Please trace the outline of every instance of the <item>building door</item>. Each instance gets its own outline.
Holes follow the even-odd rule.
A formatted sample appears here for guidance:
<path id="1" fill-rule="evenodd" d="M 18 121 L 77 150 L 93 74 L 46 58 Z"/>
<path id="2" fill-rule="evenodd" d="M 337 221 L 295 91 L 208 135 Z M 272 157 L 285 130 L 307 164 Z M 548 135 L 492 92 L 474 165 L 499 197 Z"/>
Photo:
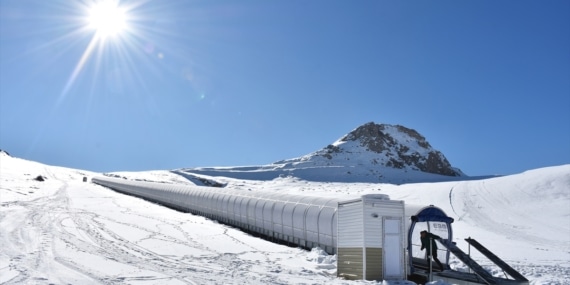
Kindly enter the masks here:
<path id="1" fill-rule="evenodd" d="M 401 280 L 405 279 L 405 274 L 403 258 L 404 256 L 404 251 L 402 242 L 403 238 L 402 227 L 402 219 L 393 217 L 383 217 L 383 265 L 383 276 L 385 280 L 392 280 L 396 279 Z"/>

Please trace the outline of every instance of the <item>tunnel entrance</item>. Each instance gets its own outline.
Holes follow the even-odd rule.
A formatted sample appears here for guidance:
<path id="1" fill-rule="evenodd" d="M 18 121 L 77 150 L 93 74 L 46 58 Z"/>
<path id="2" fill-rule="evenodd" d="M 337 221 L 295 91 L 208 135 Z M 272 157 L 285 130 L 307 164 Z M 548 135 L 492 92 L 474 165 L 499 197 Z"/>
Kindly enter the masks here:
<path id="1" fill-rule="evenodd" d="M 406 207 L 406 215 L 408 226 L 408 237 L 407 242 L 409 273 L 408 279 L 421 284 L 437 279 L 446 281 L 454 284 L 471 285 L 479 284 L 528 285 L 528 280 L 505 262 L 495 255 L 488 249 L 472 238 L 465 239 L 470 246 L 479 251 L 492 262 L 500 268 L 505 274 L 510 276 L 510 278 L 495 277 L 459 248 L 453 241 L 453 232 L 451 224 L 453 223 L 454 219 L 446 215 L 444 211 L 432 205 L 423 207 L 410 205 Z M 430 267 L 430 261 L 427 257 L 427 249 L 421 250 L 420 232 L 424 230 L 440 237 L 436 242 L 438 248 L 437 255 L 443 266 L 444 270 L 440 270 L 437 265 Z M 450 269 L 449 264 L 450 253 L 470 268 L 470 272 L 461 272 Z"/>
<path id="2" fill-rule="evenodd" d="M 427 270 L 429 266 L 426 249 L 421 250 L 420 232 L 426 231 L 447 240 L 452 240 L 453 236 L 452 224 L 454 219 L 446 215 L 444 211 L 439 208 L 432 205 L 428 206 L 416 206 L 410 205 L 406 210 L 406 215 L 409 216 L 408 238 L 407 242 L 408 258 L 411 275 L 419 269 L 423 270 Z M 447 248 L 438 244 L 437 255 L 444 268 L 448 268 L 450 252 Z"/>

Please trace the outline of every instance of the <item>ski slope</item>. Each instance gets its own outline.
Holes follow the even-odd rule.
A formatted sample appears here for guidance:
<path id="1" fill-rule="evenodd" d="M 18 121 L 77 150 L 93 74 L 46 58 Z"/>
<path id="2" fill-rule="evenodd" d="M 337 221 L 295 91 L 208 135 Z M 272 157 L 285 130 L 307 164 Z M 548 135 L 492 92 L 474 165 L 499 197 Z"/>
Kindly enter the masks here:
<path id="1" fill-rule="evenodd" d="M 368 281 L 347 281 L 336 278 L 336 259 L 318 250 L 307 251 L 276 244 L 253 237 L 238 230 L 198 216 L 179 212 L 133 197 L 82 181 L 83 177 L 100 175 L 80 170 L 49 166 L 8 156 L 2 153 L 0 157 L 0 273 L 0 284 L 376 284 Z M 473 237 L 506 261 L 535 284 L 570 284 L 570 164 L 528 171 L 520 174 L 481 180 L 396 185 L 368 183 L 315 182 L 288 177 L 265 181 L 215 177 L 216 180 L 237 191 L 269 190 L 312 195 L 342 196 L 372 193 L 380 193 L 415 204 L 434 204 L 454 218 L 454 240 L 463 250 L 468 248 L 463 238 Z M 115 173 L 129 178 L 170 183 L 192 183 L 181 176 L 168 171 L 131 172 Z M 473 254 L 474 258 L 494 275 L 503 274 L 483 258 Z M 457 260 L 452 260 L 451 266 L 458 270 L 468 270 Z M 39 175 L 46 177 L 44 182 L 33 180 Z"/>

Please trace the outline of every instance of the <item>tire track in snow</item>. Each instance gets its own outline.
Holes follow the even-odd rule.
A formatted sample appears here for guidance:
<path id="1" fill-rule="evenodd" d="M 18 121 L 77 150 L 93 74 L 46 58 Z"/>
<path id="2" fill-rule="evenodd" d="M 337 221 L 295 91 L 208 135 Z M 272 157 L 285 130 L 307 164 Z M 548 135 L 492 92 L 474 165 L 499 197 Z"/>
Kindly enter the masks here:
<path id="1" fill-rule="evenodd" d="M 453 191 L 455 186 L 451 187 L 451 188 L 449 192 L 449 200 L 450 206 L 453 212 L 456 216 L 459 216 L 457 212 L 455 210 L 453 205 L 453 201 L 452 199 L 453 195 Z"/>
<path id="2" fill-rule="evenodd" d="M 81 251 L 124 265 L 131 266 L 135 271 L 145 270 L 147 275 L 154 271 L 160 275 L 153 278 L 160 280 L 165 278 L 178 280 L 186 284 L 194 284 L 194 281 L 188 279 L 189 272 L 209 273 L 208 268 L 203 268 L 193 267 L 180 260 L 174 259 L 166 255 L 159 254 L 141 246 L 109 228 L 106 223 L 111 222 L 128 226 L 133 227 L 146 232 L 150 236 L 155 235 L 156 231 L 149 230 L 146 228 L 138 227 L 110 218 L 93 213 L 85 213 L 82 215 L 72 215 L 71 218 L 73 223 L 83 234 L 90 242 L 72 236 L 72 237 L 66 241 L 69 245 L 74 247 Z M 91 275 L 106 276 L 103 281 L 107 282 L 118 283 L 125 282 L 134 278 L 142 278 L 146 280 L 154 279 L 150 276 L 123 276 L 120 274 L 110 275 L 103 272 L 92 272 Z M 89 268 L 82 271 L 94 270 Z M 81 268 L 77 264 L 76 267 Z"/>
<path id="3" fill-rule="evenodd" d="M 70 208 L 67 192 L 68 185 L 64 182 L 54 195 L 44 196 L 30 201 L 14 203 L 7 205 L 13 208 L 18 207 L 21 223 L 12 230 L 3 229 L 2 236 L 3 251 L 9 256 L 17 256 L 10 259 L 8 267 L 12 273 L 16 272 L 12 278 L 3 279 L 3 284 L 50 283 L 66 283 L 61 280 L 53 280 L 55 276 L 42 276 L 40 272 L 50 272 L 52 268 L 63 266 L 71 270 L 74 274 L 82 276 L 81 284 L 116 284 L 126 282 L 135 278 L 149 280 L 176 279 L 185 284 L 195 284 L 188 276 L 192 269 L 182 268 L 187 265 L 149 251 L 125 239 L 107 228 L 104 223 L 97 219 L 105 220 L 97 214 Z M 159 273 L 157 277 L 147 276 L 125 277 L 119 275 L 113 276 L 98 270 L 92 265 L 88 266 L 68 255 L 70 250 L 89 256 L 98 257 L 124 264 L 132 264 L 135 271 L 142 269 Z M 56 244 L 65 247 L 66 256 L 58 253 L 56 249 Z M 55 175 L 48 172 L 49 179 L 58 179 Z"/>
<path id="4" fill-rule="evenodd" d="M 226 278 L 225 283 L 231 283 L 237 280 L 245 280 L 238 283 L 253 279 L 267 278 L 264 276 L 251 276 L 253 267 L 259 266 L 260 260 L 249 261 L 243 259 L 239 256 L 255 253 L 263 254 L 266 261 L 269 261 L 269 253 L 264 253 L 259 251 L 249 244 L 233 236 L 233 228 L 220 224 L 220 227 L 225 227 L 219 235 L 231 240 L 233 243 L 240 244 L 240 247 L 247 247 L 251 249 L 250 251 L 245 251 L 237 253 L 228 253 L 222 252 L 204 244 L 198 239 L 188 234 L 181 226 L 182 222 L 174 222 L 139 213 L 133 213 L 127 207 L 126 211 L 143 218 L 153 220 L 164 226 L 170 226 L 177 229 L 184 237 L 184 240 L 179 240 L 174 237 L 165 235 L 164 233 L 149 231 L 150 235 L 144 239 L 157 239 L 189 246 L 201 250 L 205 252 L 214 253 L 213 255 L 200 257 L 200 267 L 210 272 L 207 273 L 215 273 L 215 268 L 225 271 L 225 276 L 217 276 L 216 282 L 220 282 L 221 278 Z M 186 266 L 191 267 L 196 267 L 196 262 L 188 261 L 182 261 L 178 259 L 172 262 L 185 262 Z M 184 215 L 189 215 L 210 222 L 216 222 L 200 216 L 196 216 L 185 212 Z M 146 230 L 143 228 L 128 224 L 123 224 L 127 226 L 132 226 L 138 229 Z M 265 281 L 272 283 L 273 279 Z"/>
<path id="5" fill-rule="evenodd" d="M 477 226 L 506 237 L 510 239 L 529 241 L 538 244 L 554 242 L 544 237 L 527 233 L 527 229 L 524 225 L 520 225 L 522 221 L 530 217 L 525 213 L 525 209 L 518 209 L 508 205 L 514 197 L 506 197 L 499 191 L 494 191 L 487 186 L 484 180 L 479 183 L 473 183 L 469 184 L 463 189 L 464 215 L 469 215 L 470 220 Z M 501 222 L 512 218 L 513 224 L 499 223 L 495 217 L 502 214 Z M 514 211 L 506 212 L 502 209 L 514 209 Z"/>
<path id="6" fill-rule="evenodd" d="M 12 258 L 9 265 L 10 269 L 19 273 L 14 278 L 7 280 L 5 284 L 17 284 L 47 280 L 46 276 L 39 275 L 39 272 L 45 272 L 57 267 L 57 262 L 54 262 L 56 254 L 54 250 L 54 245 L 53 226 L 54 222 L 67 205 L 67 200 L 65 191 L 67 183 L 63 183 L 53 195 L 44 196 L 28 201 L 22 201 L 9 205 L 16 208 L 10 212 L 12 220 L 15 216 L 19 216 L 19 223 L 10 228 L 4 228 L 2 233 L 9 232 L 9 237 L 2 239 L 4 249 L 8 255 L 14 255 L 18 258 Z M 50 178 L 55 178 L 52 174 Z M 18 251 L 18 255 L 13 253 Z"/>
<path id="7" fill-rule="evenodd" d="M 156 223 L 160 227 L 170 227 L 174 228 L 185 237 L 182 241 L 173 236 L 168 236 L 166 232 L 153 231 L 149 231 L 150 235 L 145 239 L 152 239 L 168 241 L 190 246 L 208 253 L 206 256 L 200 256 L 198 262 L 195 262 L 193 257 L 190 260 L 182 259 L 191 267 L 196 267 L 196 263 L 199 263 L 199 267 L 208 269 L 210 273 L 215 274 L 223 272 L 223 275 L 218 275 L 215 282 L 222 282 L 226 284 L 240 284 L 254 280 L 265 283 L 273 284 L 286 282 L 285 280 L 279 281 L 282 277 L 278 273 L 282 271 L 281 266 L 272 262 L 271 255 L 276 253 L 269 253 L 258 249 L 252 244 L 240 239 L 242 235 L 248 239 L 253 238 L 249 235 L 241 231 L 230 226 L 219 224 L 223 231 L 210 237 L 196 237 L 191 235 L 181 227 L 191 219 L 180 221 L 172 220 L 161 218 L 138 211 L 136 212 L 126 207 L 122 211 L 146 219 L 154 221 L 148 224 Z M 250 249 L 235 253 L 229 252 L 222 252 L 218 249 L 205 244 L 210 238 L 221 238 L 220 242 L 227 243 L 227 240 L 241 248 L 248 248 Z M 208 223 L 218 223 L 213 220 L 187 213 L 181 213 Z M 143 230 L 149 229 L 114 220 L 112 221 Z M 263 256 L 252 260 L 248 256 L 253 254 Z M 152 204 L 152 203 L 136 197 L 131 197 L 131 199 L 135 199 Z M 116 200 L 114 202 L 118 208 L 123 208 Z M 260 269 L 263 264 L 269 264 L 269 267 Z M 272 272 L 275 274 L 267 274 L 267 272 Z"/>

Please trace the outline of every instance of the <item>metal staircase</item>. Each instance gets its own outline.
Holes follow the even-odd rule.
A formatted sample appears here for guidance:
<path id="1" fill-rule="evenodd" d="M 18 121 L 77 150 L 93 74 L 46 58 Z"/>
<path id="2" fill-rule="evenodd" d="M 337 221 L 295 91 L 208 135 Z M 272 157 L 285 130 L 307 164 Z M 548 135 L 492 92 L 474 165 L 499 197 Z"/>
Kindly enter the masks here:
<path id="1" fill-rule="evenodd" d="M 465 240 L 472 246 L 478 250 L 490 260 L 502 269 L 506 273 L 512 277 L 513 279 L 502 278 L 493 276 L 467 254 L 457 247 L 456 244 L 448 240 L 438 240 L 441 244 L 472 270 L 474 274 L 478 277 L 476 282 L 471 281 L 470 284 L 485 284 L 492 285 L 496 284 L 501 285 L 528 285 L 529 281 L 523 276 L 474 239 L 469 238 Z M 436 275 L 442 276 L 449 275 L 443 272 Z"/>
<path id="2" fill-rule="evenodd" d="M 467 238 L 466 241 L 498 266 L 507 274 L 513 278 L 518 281 L 524 281 L 529 282 L 525 277 L 502 260 L 474 239 L 470 238 Z"/>
<path id="3" fill-rule="evenodd" d="M 493 276 L 467 254 L 460 249 L 455 244 L 448 240 L 440 240 L 442 245 L 446 248 L 473 271 L 478 276 L 483 279 L 486 284 L 498 284 Z"/>

